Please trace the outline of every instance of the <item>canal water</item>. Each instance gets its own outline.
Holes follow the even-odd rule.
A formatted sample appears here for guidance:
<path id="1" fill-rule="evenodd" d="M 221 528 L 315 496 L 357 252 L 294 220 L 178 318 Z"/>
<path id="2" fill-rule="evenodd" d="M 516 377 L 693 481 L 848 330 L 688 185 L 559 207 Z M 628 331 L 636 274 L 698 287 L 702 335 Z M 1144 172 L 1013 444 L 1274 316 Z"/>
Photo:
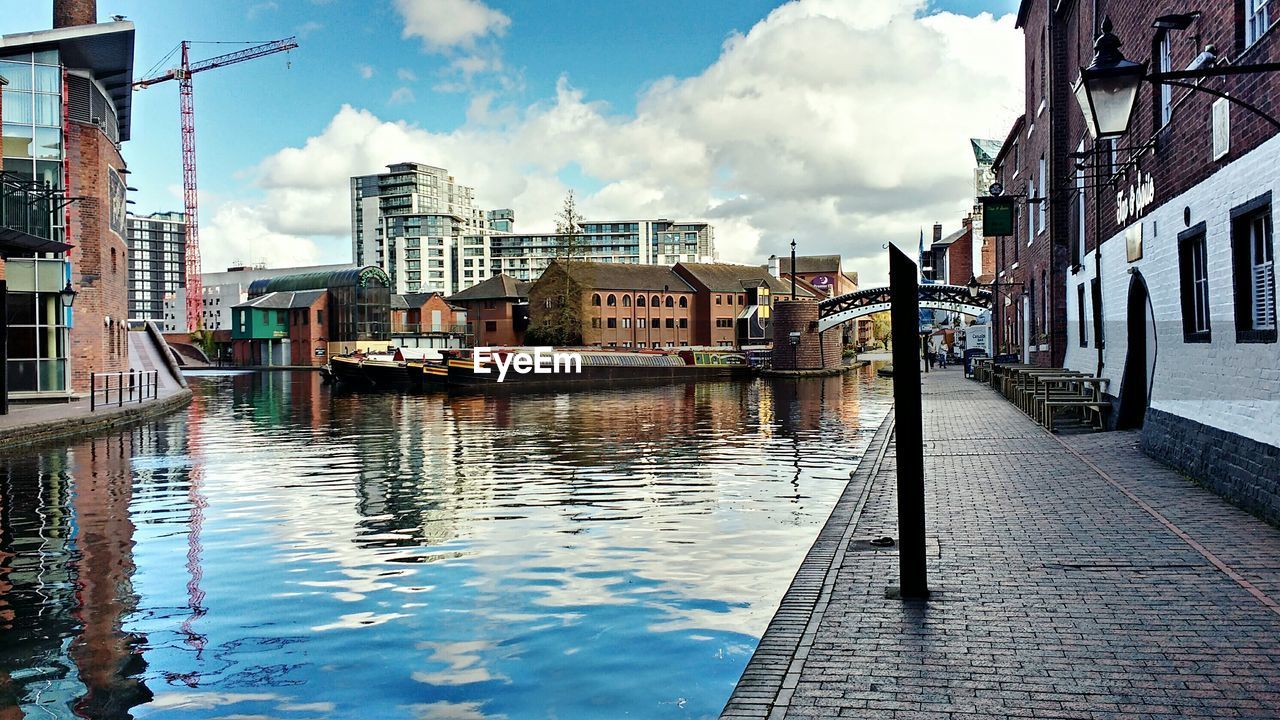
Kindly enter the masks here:
<path id="1" fill-rule="evenodd" d="M 429 718 L 704 718 L 717 716 L 803 557 L 891 402 L 888 384 L 865 369 L 841 378 L 701 384 L 535 395 L 336 395 L 312 373 L 227 374 L 192 378 L 195 401 L 184 412 L 111 436 L 0 457 L 0 718 Z"/>

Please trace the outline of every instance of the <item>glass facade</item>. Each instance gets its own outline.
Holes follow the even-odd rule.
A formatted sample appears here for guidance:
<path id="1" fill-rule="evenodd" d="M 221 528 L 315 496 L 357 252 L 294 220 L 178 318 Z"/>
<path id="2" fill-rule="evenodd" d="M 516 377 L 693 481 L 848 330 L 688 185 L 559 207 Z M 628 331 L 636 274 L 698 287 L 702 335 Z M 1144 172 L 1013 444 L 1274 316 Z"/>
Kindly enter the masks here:
<path id="1" fill-rule="evenodd" d="M 67 264 L 59 259 L 10 258 L 6 263 L 8 340 L 8 389 L 12 392 L 64 392 L 66 388 L 69 310 L 62 307 L 60 292 L 67 284 Z"/>
<path id="2" fill-rule="evenodd" d="M 64 154 L 62 121 L 63 115 L 62 74 L 57 50 L 46 50 L 33 53 L 29 52 L 6 56 L 0 55 L 0 74 L 10 82 L 4 89 L 2 123 L 4 171 L 24 179 L 44 182 L 55 188 L 64 188 L 63 169 Z M 62 216 L 55 212 L 52 239 L 62 241 L 64 233 Z"/>
<path id="3" fill-rule="evenodd" d="M 69 310 L 62 307 L 60 292 L 69 282 L 69 265 L 59 255 L 39 257 L 11 257 L 6 261 L 8 342 L 6 362 L 9 392 L 67 392 L 67 373 Z M 2 135 L 3 171 L 22 180 L 41 182 L 55 189 L 64 189 L 63 76 L 57 49 L 0 55 L 0 73 L 8 82 L 3 91 Z M 51 212 L 47 236 L 56 241 L 65 241 L 64 213 Z"/>

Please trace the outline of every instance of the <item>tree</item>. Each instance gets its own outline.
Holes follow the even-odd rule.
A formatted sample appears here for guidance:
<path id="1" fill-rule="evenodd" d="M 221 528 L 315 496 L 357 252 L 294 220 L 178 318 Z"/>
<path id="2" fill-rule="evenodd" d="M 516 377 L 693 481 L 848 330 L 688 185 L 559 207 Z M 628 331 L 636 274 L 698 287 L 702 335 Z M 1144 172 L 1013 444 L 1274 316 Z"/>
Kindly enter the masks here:
<path id="1" fill-rule="evenodd" d="M 558 238 L 555 257 L 566 260 L 585 259 L 585 249 L 582 245 L 581 236 L 581 226 L 584 219 L 577 209 L 575 194 L 571 188 L 567 194 L 561 209 L 557 214 L 556 230 Z"/>
<path id="2" fill-rule="evenodd" d="M 891 318 L 890 312 L 886 311 L 871 315 L 873 326 L 872 331 L 873 339 L 882 343 L 886 349 L 890 349 L 892 335 Z"/>
<path id="3" fill-rule="evenodd" d="M 582 344 L 582 288 L 568 272 L 568 265 L 571 261 L 557 259 L 550 264 L 534 287 L 530 295 L 531 324 L 526 333 L 526 342 L 531 345 L 574 346 Z"/>

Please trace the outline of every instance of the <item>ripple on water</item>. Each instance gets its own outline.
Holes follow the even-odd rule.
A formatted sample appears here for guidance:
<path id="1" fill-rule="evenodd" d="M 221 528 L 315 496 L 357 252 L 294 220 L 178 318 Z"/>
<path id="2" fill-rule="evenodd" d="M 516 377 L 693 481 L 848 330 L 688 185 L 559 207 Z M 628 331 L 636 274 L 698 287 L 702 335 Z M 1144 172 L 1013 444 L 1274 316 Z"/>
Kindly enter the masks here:
<path id="1" fill-rule="evenodd" d="M 868 374 L 800 382 L 752 382 L 523 396 L 333 395 L 309 373 L 212 375 L 192 380 L 196 398 L 187 412 L 111 437 L 0 461 L 6 533 L 0 534 L 0 672 L 0 703 L 51 716 L 222 717 L 615 717 L 621 707 L 644 717 L 714 717 L 726 699 L 793 574 L 890 403 L 887 387 Z"/>

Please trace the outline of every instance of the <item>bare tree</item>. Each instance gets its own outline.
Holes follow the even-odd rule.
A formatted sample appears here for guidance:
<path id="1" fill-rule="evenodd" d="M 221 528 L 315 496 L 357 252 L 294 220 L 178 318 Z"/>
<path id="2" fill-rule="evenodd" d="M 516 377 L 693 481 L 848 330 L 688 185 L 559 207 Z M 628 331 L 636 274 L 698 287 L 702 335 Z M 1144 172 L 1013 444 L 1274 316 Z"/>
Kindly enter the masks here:
<path id="1" fill-rule="evenodd" d="M 557 214 L 556 230 L 558 238 L 555 257 L 566 260 L 585 259 L 586 254 L 581 238 L 581 226 L 584 219 L 578 210 L 574 191 L 570 189 L 565 198 L 562 208 Z"/>

